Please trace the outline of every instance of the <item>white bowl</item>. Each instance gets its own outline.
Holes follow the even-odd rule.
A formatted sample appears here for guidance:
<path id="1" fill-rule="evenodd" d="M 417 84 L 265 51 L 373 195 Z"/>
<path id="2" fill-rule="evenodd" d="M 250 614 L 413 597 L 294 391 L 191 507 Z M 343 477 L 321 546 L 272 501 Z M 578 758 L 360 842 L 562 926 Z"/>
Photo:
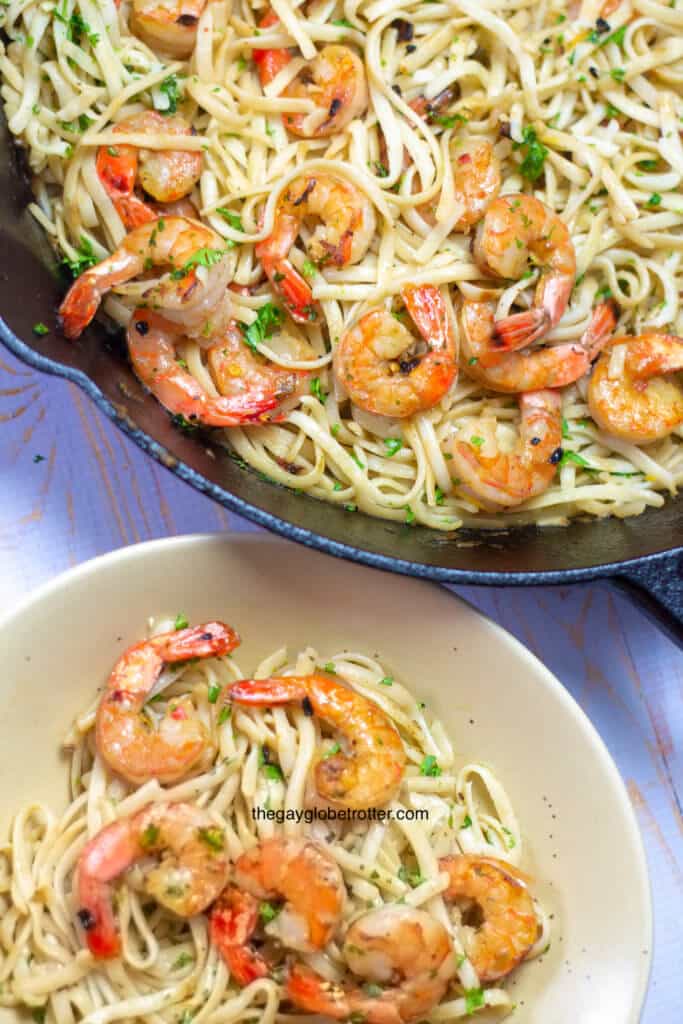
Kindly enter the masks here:
<path id="1" fill-rule="evenodd" d="M 19 806 L 38 797 L 59 809 L 66 803 L 66 766 L 59 752 L 60 741 L 75 714 L 88 703 L 124 647 L 144 635 L 148 615 L 184 613 L 192 623 L 217 617 L 233 624 L 244 637 L 238 660 L 245 670 L 282 643 L 294 650 L 312 643 L 324 656 L 346 647 L 380 655 L 444 721 L 463 760 L 478 759 L 491 763 L 503 781 L 519 816 L 539 894 L 554 915 L 554 939 L 548 954 L 522 967 L 511 983 L 518 1006 L 513 1018 L 517 1024 L 637 1024 L 648 979 L 652 941 L 651 908 L 646 863 L 633 811 L 615 766 L 587 717 L 554 677 L 509 634 L 445 590 L 420 581 L 392 576 L 341 561 L 268 536 L 192 536 L 156 541 L 111 553 L 70 571 L 43 587 L 0 622 L 3 672 L 0 677 L 0 828 L 4 835 Z M 26 1019 L 8 1010 L 0 1012 L 1 1024 Z"/>

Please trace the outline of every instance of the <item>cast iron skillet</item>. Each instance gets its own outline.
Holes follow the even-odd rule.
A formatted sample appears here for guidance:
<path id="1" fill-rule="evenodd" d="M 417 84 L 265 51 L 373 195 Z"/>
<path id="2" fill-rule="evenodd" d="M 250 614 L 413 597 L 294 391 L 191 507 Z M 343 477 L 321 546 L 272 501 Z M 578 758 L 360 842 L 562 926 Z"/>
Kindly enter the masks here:
<path id="1" fill-rule="evenodd" d="M 635 519 L 574 522 L 567 528 L 524 528 L 501 532 L 460 531 L 454 537 L 351 513 L 268 483 L 213 448 L 210 440 L 183 436 L 157 401 L 139 385 L 126 360 L 121 339 L 96 322 L 77 343 L 67 342 L 56 329 L 38 338 L 31 329 L 38 320 L 55 327 L 55 311 L 67 284 L 56 267 L 50 245 L 26 209 L 31 197 L 29 185 L 3 119 L 0 128 L 0 289 L 0 337 L 15 355 L 39 370 L 57 374 L 77 383 L 134 442 L 181 478 L 235 512 L 286 537 L 330 553 L 390 571 L 457 584 L 521 585 L 565 583 L 607 577 L 630 593 L 683 647 L 683 496 Z"/>

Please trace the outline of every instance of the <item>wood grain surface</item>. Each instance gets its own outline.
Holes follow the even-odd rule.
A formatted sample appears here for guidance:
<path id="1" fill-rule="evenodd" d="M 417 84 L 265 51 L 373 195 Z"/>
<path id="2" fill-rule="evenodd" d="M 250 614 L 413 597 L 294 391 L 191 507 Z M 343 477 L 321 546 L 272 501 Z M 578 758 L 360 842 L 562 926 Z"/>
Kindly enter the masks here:
<path id="1" fill-rule="evenodd" d="M 631 795 L 645 843 L 651 875 L 655 913 L 655 957 L 643 1024 L 673 1024 L 682 1020 L 681 945 L 683 931 L 683 655 L 624 598 L 598 583 L 581 586 L 533 589 L 459 588 L 461 594 L 514 634 L 556 674 L 593 720 L 615 759 Z M 0 347 L 0 606 L 7 607 L 37 585 L 73 565 L 110 550 L 149 539 L 192 532 L 257 529 L 190 489 L 140 452 L 110 424 L 75 386 L 40 374 L 20 364 Z"/>

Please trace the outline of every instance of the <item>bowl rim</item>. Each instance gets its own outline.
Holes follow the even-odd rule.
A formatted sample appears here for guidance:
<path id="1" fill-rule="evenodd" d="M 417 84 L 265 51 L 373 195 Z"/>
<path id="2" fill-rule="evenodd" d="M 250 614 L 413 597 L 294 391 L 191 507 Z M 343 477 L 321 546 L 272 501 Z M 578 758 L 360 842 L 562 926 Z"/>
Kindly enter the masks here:
<path id="1" fill-rule="evenodd" d="M 332 556 L 397 574 L 444 583 L 484 585 L 527 586 L 562 584 L 614 577 L 627 576 L 629 571 L 645 567 L 655 567 L 683 552 L 683 545 L 623 560 L 609 561 L 592 566 L 538 571 L 533 570 L 517 571 L 472 570 L 448 568 L 384 554 L 333 539 L 268 512 L 212 482 L 179 458 L 170 455 L 166 448 L 124 416 L 85 372 L 42 355 L 18 337 L 0 314 L 0 339 L 14 356 L 38 371 L 63 378 L 80 387 L 102 413 L 145 453 L 184 482 L 229 510 L 279 536 Z"/>
<path id="2" fill-rule="evenodd" d="M 631 891 L 637 897 L 645 930 L 646 955 L 640 958 L 634 996 L 637 1019 L 642 1015 L 649 984 L 653 958 L 653 914 L 651 882 L 643 840 L 634 809 L 619 770 L 603 739 L 584 710 L 561 682 L 540 659 L 502 626 L 458 594 L 443 586 L 438 589 L 453 601 L 462 603 L 486 622 L 493 632 L 498 643 L 507 644 L 516 657 L 526 661 L 539 684 L 545 687 L 559 703 L 561 713 L 573 720 L 576 728 L 582 731 L 598 759 L 600 769 L 615 798 L 622 821 L 625 836 L 632 849 L 635 867 Z M 169 549 L 186 549 L 189 553 L 193 548 L 207 546 L 270 544 L 275 547 L 287 545 L 281 537 L 228 531 L 224 533 L 195 533 L 155 539 L 116 549 L 94 557 L 68 569 L 39 585 L 0 613 L 0 632 L 11 627 L 13 621 L 28 613 L 34 604 L 55 599 L 62 588 L 115 566 L 120 570 L 130 564 Z"/>

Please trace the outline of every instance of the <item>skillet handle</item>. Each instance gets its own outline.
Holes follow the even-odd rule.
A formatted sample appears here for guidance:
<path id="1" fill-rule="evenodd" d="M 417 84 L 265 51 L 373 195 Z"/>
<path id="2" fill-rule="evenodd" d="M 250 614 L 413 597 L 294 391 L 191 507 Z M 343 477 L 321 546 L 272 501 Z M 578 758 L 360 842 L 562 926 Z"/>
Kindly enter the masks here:
<path id="1" fill-rule="evenodd" d="M 613 577 L 610 582 L 636 603 L 647 616 L 660 626 L 673 642 L 683 649 L 683 554 L 676 552 L 666 556 L 649 560 L 639 565 L 627 569 L 622 573 Z"/>

